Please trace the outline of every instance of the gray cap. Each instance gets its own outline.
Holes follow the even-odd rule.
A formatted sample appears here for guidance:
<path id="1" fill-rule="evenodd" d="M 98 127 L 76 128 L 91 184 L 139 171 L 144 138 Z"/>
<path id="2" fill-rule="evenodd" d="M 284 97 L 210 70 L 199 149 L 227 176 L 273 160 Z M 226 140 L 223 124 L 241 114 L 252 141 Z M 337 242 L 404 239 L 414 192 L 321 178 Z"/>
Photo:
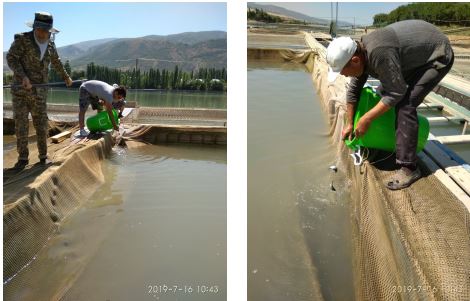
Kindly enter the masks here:
<path id="1" fill-rule="evenodd" d="M 35 14 L 35 18 L 33 22 L 31 21 L 27 22 L 26 25 L 33 28 L 33 29 L 40 28 L 46 30 L 47 30 L 52 33 L 56 33 L 60 32 L 57 29 L 53 28 L 53 18 L 51 14 L 47 12 L 36 12 Z"/>

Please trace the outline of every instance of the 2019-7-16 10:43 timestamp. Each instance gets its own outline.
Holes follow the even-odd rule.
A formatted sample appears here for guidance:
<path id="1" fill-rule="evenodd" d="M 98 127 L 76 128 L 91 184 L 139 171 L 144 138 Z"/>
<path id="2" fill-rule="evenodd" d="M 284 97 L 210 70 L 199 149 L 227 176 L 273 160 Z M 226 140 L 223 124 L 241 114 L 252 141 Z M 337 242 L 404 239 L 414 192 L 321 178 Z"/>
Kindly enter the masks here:
<path id="1" fill-rule="evenodd" d="M 189 294 L 215 294 L 219 292 L 219 285 L 169 285 L 165 284 L 153 285 L 147 285 L 148 294 L 166 294 L 170 293 L 174 294 L 178 293 Z"/>
<path id="2" fill-rule="evenodd" d="M 436 293 L 438 289 L 434 286 L 426 285 L 419 285 L 415 286 L 411 285 L 396 285 L 398 286 L 393 286 L 392 289 L 393 293 L 402 293 L 421 292 L 429 292 Z"/>

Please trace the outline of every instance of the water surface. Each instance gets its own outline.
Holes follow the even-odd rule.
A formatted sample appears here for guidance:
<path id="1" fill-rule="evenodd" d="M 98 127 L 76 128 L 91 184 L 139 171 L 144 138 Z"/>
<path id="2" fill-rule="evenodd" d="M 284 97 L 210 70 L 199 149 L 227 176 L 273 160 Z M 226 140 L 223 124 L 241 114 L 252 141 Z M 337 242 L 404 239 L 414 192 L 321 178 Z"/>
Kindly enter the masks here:
<path id="1" fill-rule="evenodd" d="M 248 62 L 248 301 L 273 300 L 315 300 L 319 290 L 325 300 L 352 300 L 354 295 L 352 280 L 349 201 L 343 180 L 336 179 L 327 168 L 335 161 L 333 148 L 329 143 L 327 122 L 310 76 L 301 65 L 276 63 L 261 60 Z M 330 185 L 333 180 L 337 192 L 330 191 Z"/>
<path id="2" fill-rule="evenodd" d="M 111 158 L 103 164 L 106 182 L 77 212 L 58 226 L 58 231 L 30 265 L 4 286 L 4 297 L 9 300 L 51 300 L 59 296 L 65 296 L 65 300 L 226 300 L 226 148 L 203 146 L 157 146 L 151 145 L 129 150 L 115 148 Z"/>
<path id="3" fill-rule="evenodd" d="M 165 91 L 151 90 L 147 91 L 141 90 L 128 90 L 126 98 L 131 101 L 137 101 L 139 106 L 162 107 L 196 108 L 226 109 L 227 105 L 227 94 L 220 92 L 194 92 L 190 91 L 186 92 L 178 91 Z M 69 104 L 78 105 L 79 96 L 78 89 L 55 88 L 49 90 L 47 101 L 54 104 Z M 10 89 L 3 89 L 3 98 L 5 102 L 11 102 L 11 96 Z"/>

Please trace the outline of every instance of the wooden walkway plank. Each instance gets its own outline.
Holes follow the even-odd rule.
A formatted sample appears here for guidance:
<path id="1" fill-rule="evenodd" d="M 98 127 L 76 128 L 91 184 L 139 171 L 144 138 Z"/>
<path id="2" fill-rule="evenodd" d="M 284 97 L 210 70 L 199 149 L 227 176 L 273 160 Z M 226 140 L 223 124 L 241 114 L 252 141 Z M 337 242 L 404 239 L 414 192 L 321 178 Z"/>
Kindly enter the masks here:
<path id="1" fill-rule="evenodd" d="M 449 100 L 433 92 L 431 92 L 426 96 L 425 100 L 433 104 L 443 105 L 444 107 L 444 111 L 447 112 L 456 117 L 459 117 L 465 119 L 466 121 L 470 121 L 470 111 L 469 111 L 455 103 L 453 103 Z"/>
<path id="2" fill-rule="evenodd" d="M 423 163 L 424 163 L 426 167 L 443 185 L 447 187 L 447 189 L 455 195 L 457 199 L 461 201 L 470 213 L 470 197 L 461 187 L 456 184 L 452 178 L 451 179 L 447 173 L 443 170 L 426 154 L 426 153 L 422 152 L 417 155 Z"/>
<path id="3" fill-rule="evenodd" d="M 443 110 L 444 108 L 445 107 L 441 104 L 436 104 L 432 103 L 430 104 L 426 103 L 422 103 L 416 108 L 419 109 L 434 109 Z"/>
<path id="4" fill-rule="evenodd" d="M 447 145 L 448 144 L 463 144 L 470 143 L 470 135 L 451 135 L 449 136 L 436 136 L 435 139 L 443 144 Z"/>
<path id="5" fill-rule="evenodd" d="M 448 122 L 452 122 L 450 121 L 457 122 L 462 122 L 466 120 L 460 117 L 450 116 L 443 116 L 441 117 L 427 117 L 428 121 L 431 123 Z"/>
<path id="6" fill-rule="evenodd" d="M 424 151 L 429 157 L 433 159 L 436 164 L 444 170 L 466 193 L 470 195 L 470 166 L 467 164 L 462 164 L 460 157 L 456 156 L 455 158 L 450 155 L 446 152 L 439 146 L 439 142 L 430 140 L 425 146 Z"/>
<path id="7" fill-rule="evenodd" d="M 470 97 L 470 83 L 469 81 L 457 76 L 451 74 L 447 74 L 441 81 L 439 84 L 447 88 L 457 92 L 468 97 Z"/>
<path id="8" fill-rule="evenodd" d="M 52 142 L 55 143 L 59 143 L 71 136 L 71 131 L 65 131 L 63 132 L 51 137 Z"/>

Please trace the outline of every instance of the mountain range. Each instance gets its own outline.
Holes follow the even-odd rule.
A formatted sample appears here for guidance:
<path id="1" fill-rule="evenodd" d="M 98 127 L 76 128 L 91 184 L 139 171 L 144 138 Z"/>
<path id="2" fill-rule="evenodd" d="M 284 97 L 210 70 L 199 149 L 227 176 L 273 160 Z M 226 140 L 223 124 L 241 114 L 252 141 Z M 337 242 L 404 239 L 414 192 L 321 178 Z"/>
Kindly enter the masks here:
<path id="1" fill-rule="evenodd" d="M 330 20 L 312 17 L 307 15 L 290 10 L 274 5 L 261 4 L 250 2 L 247 6 L 254 9 L 255 8 L 261 9 L 266 12 L 284 16 L 295 19 L 300 21 L 304 21 L 315 24 L 325 25 L 329 25 Z M 338 20 L 338 25 L 341 27 L 348 26 L 352 26 L 351 23 Z"/>
<path id="2" fill-rule="evenodd" d="M 223 31 L 205 31 L 201 32 L 189 32 L 164 36 L 160 35 L 152 35 L 135 38 L 111 38 L 87 41 L 61 47 L 57 49 L 62 62 L 69 60 L 72 70 L 86 70 L 86 65 L 92 62 L 96 64 L 124 70 L 132 69 L 136 66 L 142 70 L 147 70 L 152 67 L 162 69 L 172 69 L 176 64 L 181 69 L 188 71 L 202 67 L 222 69 L 227 67 L 227 33 Z M 6 52 L 4 52 L 4 72 L 9 71 L 6 61 Z"/>

